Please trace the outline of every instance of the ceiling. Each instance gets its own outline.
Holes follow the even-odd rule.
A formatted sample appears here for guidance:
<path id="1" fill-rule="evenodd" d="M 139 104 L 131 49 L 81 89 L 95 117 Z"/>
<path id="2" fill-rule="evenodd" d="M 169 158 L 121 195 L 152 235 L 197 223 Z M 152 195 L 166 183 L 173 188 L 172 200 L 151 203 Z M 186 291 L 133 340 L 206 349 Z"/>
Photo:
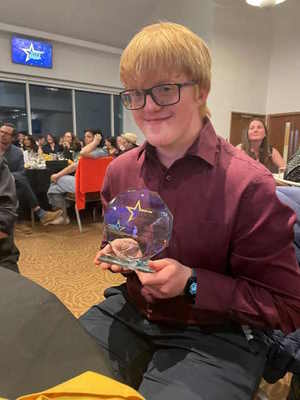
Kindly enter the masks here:
<path id="1" fill-rule="evenodd" d="M 124 48 L 132 36 L 143 26 L 154 21 L 169 19 L 173 20 L 176 15 L 177 22 L 184 18 L 187 8 L 202 10 L 195 16 L 191 14 L 191 18 L 195 18 L 197 24 L 205 23 L 207 16 L 206 9 L 214 7 L 232 9 L 233 13 L 239 9 L 247 9 L 253 13 L 253 7 L 246 5 L 245 0 L 48 0 L 0 0 L 0 22 L 3 23 L 61 35 L 120 48 Z M 300 0 L 288 0 L 286 3 Z"/>
<path id="2" fill-rule="evenodd" d="M 42 0 L 2 0 L 0 3 L 0 22 L 4 23 L 57 34 L 79 39 L 108 45 L 121 48 L 125 46 L 129 39 L 145 22 L 154 9 L 160 2 L 156 0 L 52 0 L 48 1 Z"/>

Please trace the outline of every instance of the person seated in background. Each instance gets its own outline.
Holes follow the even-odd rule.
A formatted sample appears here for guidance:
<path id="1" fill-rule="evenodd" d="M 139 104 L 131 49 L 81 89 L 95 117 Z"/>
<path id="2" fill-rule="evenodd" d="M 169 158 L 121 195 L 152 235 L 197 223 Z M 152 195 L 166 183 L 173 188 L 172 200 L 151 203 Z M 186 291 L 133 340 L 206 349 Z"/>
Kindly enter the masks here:
<path id="1" fill-rule="evenodd" d="M 118 147 L 117 141 L 115 137 L 110 137 L 105 139 L 105 145 L 108 155 L 109 155 L 113 157 L 117 157 L 120 153 L 120 151 Z"/>
<path id="2" fill-rule="evenodd" d="M 148 262 L 152 273 L 122 269 L 119 265 L 100 262 L 99 256 L 122 252 L 122 238 L 108 245 L 104 236 L 101 250 L 95 255 L 95 262 L 101 269 L 126 274 L 126 284 L 105 290 L 105 300 L 94 306 L 80 317 L 80 322 L 107 353 L 116 378 L 135 388 L 148 400 L 253 399 L 263 372 L 268 347 L 261 337 L 264 329 L 281 329 L 288 332 L 300 327 L 300 273 L 293 246 L 294 212 L 279 201 L 275 192 L 275 182 L 271 173 L 264 167 L 217 135 L 210 120 L 206 102 L 211 83 L 211 60 L 209 51 L 202 39 L 185 27 L 174 23 L 158 23 L 144 28 L 133 38 L 121 56 L 120 69 L 121 80 L 125 87 L 121 95 L 122 105 L 132 112 L 135 122 L 146 137 L 145 143 L 115 159 L 108 167 L 101 193 L 104 210 L 114 197 L 131 189 L 147 189 L 158 193 L 165 202 L 174 218 L 172 234 L 167 248 Z M 139 203 L 129 205 L 122 215 L 139 219 L 148 208 Z"/>
<path id="3" fill-rule="evenodd" d="M 58 140 L 58 142 L 59 146 L 63 147 L 64 137 L 65 136 L 60 136 Z"/>
<path id="4" fill-rule="evenodd" d="M 0 267 L 7 268 L 13 271 L 17 272 L 19 271 L 18 267 L 19 251 L 15 245 L 14 240 L 14 225 L 17 215 L 16 211 L 17 209 L 17 199 L 14 179 L 8 168 L 6 160 L 0 155 Z"/>
<path id="5" fill-rule="evenodd" d="M 62 147 L 63 155 L 65 159 L 75 160 L 79 153 L 81 149 L 80 141 L 78 140 L 72 132 L 67 131 L 63 136 Z"/>
<path id="6" fill-rule="evenodd" d="M 38 154 L 43 154 L 43 149 L 42 149 L 45 144 L 46 144 L 46 140 L 44 136 L 41 135 L 35 138 L 35 142 L 38 148 Z"/>
<path id="7" fill-rule="evenodd" d="M 247 130 L 242 139 L 242 143 L 237 146 L 241 149 L 252 158 L 260 162 L 273 173 L 285 170 L 286 164 L 278 150 L 271 146 L 268 141 L 268 135 L 267 128 L 264 121 L 259 119 L 254 119 L 250 121 L 250 122 Z"/>
<path id="8" fill-rule="evenodd" d="M 16 146 L 21 148 L 22 150 L 23 148 L 23 142 L 26 135 L 28 135 L 28 133 L 24 131 L 25 132 L 21 131 L 16 134 L 18 135 L 15 135 L 14 142 L 13 144 Z"/>
<path id="9" fill-rule="evenodd" d="M 41 208 L 27 178 L 25 173 L 23 153 L 21 149 L 12 144 L 15 131 L 14 125 L 7 123 L 2 123 L 0 129 L 0 153 L 6 160 L 10 171 L 15 179 L 17 197 L 20 207 L 32 209 L 35 215 L 43 225 L 48 225 L 53 220 L 62 214 L 62 210 L 53 211 L 46 211 Z"/>
<path id="10" fill-rule="evenodd" d="M 124 133 L 117 137 L 118 148 L 119 148 L 121 153 L 127 152 L 127 151 L 132 149 L 139 146 L 136 144 L 137 138 L 136 134 L 127 132 L 129 133 Z"/>
<path id="11" fill-rule="evenodd" d="M 84 148 L 82 148 L 79 154 L 81 156 L 88 158 L 97 158 L 108 155 L 107 151 L 103 148 L 103 143 L 104 143 L 102 135 L 100 131 L 91 129 L 86 129 L 84 132 L 84 140 L 85 144 Z"/>
<path id="12" fill-rule="evenodd" d="M 44 154 L 56 154 L 62 152 L 63 150 L 62 146 L 58 145 L 56 141 L 56 138 L 50 133 L 48 133 L 46 137 L 46 139 L 47 143 L 43 145 L 42 149 Z"/>
<path id="13" fill-rule="evenodd" d="M 24 161 L 25 165 L 30 163 L 30 159 L 38 154 L 38 147 L 32 135 L 25 135 L 23 143 L 23 151 Z"/>
<path id="14" fill-rule="evenodd" d="M 41 147 L 45 145 L 46 144 L 46 140 L 45 136 L 41 135 L 39 135 L 36 139 L 36 143 L 38 147 Z"/>
<path id="15" fill-rule="evenodd" d="M 65 200 L 64 198 L 66 193 L 75 193 L 75 176 L 71 175 L 74 174 L 77 168 L 77 161 L 62 170 L 55 174 L 51 175 L 51 184 L 49 188 L 47 193 L 48 197 L 50 203 L 54 209 L 64 209 L 64 204 Z M 105 152 L 102 148 L 98 147 L 100 144 L 102 139 L 101 135 L 90 129 L 86 129 L 84 135 L 84 139 L 85 145 L 80 152 L 80 156 L 88 158 L 92 158 L 96 159 L 102 157 L 107 156 L 107 152 Z M 64 216 L 62 215 L 55 220 L 50 223 L 56 225 L 70 222 L 68 216 Z"/>

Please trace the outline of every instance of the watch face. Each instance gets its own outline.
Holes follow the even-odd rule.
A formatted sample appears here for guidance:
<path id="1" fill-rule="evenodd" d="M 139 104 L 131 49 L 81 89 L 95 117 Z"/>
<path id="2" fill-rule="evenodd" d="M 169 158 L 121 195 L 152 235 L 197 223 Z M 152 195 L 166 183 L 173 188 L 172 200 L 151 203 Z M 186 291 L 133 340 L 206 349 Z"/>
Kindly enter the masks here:
<path id="1" fill-rule="evenodd" d="M 197 282 L 192 282 L 190 286 L 189 291 L 191 295 L 195 296 L 197 291 Z"/>

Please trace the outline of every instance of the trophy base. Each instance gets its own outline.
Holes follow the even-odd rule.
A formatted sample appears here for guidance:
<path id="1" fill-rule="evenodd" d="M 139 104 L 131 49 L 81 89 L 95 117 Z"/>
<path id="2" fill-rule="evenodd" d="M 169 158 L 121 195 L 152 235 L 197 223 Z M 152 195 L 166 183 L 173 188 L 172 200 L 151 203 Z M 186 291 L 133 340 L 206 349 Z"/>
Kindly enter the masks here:
<path id="1" fill-rule="evenodd" d="M 113 264 L 120 266 L 121 268 L 133 270 L 138 270 L 142 272 L 153 273 L 154 271 L 148 266 L 148 262 L 144 260 L 129 260 L 123 259 L 123 260 L 113 256 L 107 255 L 103 255 L 99 257 L 99 260 L 106 263 Z"/>

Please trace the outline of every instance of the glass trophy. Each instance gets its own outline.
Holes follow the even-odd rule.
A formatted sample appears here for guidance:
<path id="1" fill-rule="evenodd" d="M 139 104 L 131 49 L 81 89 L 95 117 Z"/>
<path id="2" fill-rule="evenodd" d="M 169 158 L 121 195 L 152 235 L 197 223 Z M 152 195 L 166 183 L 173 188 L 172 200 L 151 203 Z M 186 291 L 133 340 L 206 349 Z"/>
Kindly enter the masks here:
<path id="1" fill-rule="evenodd" d="M 163 250 L 167 247 L 171 237 L 173 222 L 173 216 L 166 205 L 158 194 L 143 188 L 142 190 L 130 190 L 120 194 L 110 201 L 104 214 L 104 238 L 110 246 L 110 253 L 100 256 L 99 260 L 106 263 L 118 265 L 125 269 L 138 270 L 145 272 L 153 272 L 148 265 L 148 260 Z"/>

